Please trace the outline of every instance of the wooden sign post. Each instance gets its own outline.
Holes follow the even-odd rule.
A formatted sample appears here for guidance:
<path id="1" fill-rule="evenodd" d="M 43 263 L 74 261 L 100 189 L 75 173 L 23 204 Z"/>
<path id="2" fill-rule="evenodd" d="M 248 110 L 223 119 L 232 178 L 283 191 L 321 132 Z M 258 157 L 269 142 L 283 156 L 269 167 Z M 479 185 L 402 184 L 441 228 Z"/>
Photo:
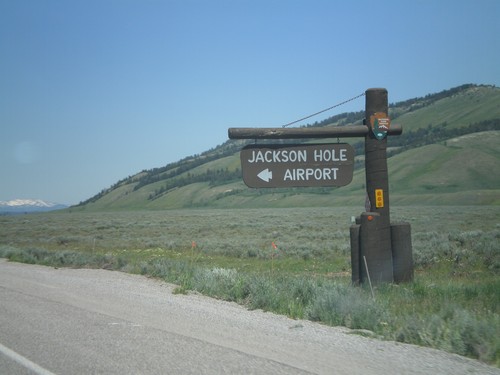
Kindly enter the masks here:
<path id="1" fill-rule="evenodd" d="M 390 227 L 390 220 L 388 174 L 386 148 L 387 150 L 387 131 L 391 128 L 387 125 L 386 129 L 380 130 L 379 119 L 384 119 L 384 123 L 388 124 L 388 104 L 387 89 L 370 89 L 365 92 L 366 103 L 365 108 L 365 121 L 370 130 L 365 136 L 365 166 L 367 201 L 367 214 L 361 214 L 359 240 L 359 249 L 352 249 L 352 253 L 359 251 L 360 255 L 360 281 L 364 282 L 367 278 L 367 272 L 369 272 L 373 283 L 393 282 L 393 266 Z M 356 284 L 359 280 L 353 280 Z"/>
<path id="2" fill-rule="evenodd" d="M 386 89 L 376 88 L 366 90 L 365 124 L 336 127 L 290 128 L 229 128 L 228 133 L 229 139 L 287 139 L 365 137 L 365 164 L 367 203 L 365 211 L 350 228 L 352 279 L 353 284 L 363 283 L 370 278 L 372 283 L 412 281 L 413 277 L 413 269 L 410 226 L 407 222 L 391 225 L 390 218 L 389 191 L 387 159 L 387 135 L 399 135 L 403 132 L 401 126 L 391 124 L 388 114 L 388 97 Z M 323 146 L 311 145 L 309 151 L 303 146 L 286 147 L 282 145 L 253 146 L 242 151 L 242 170 L 245 182 L 251 187 L 325 186 L 343 186 L 344 180 L 336 182 L 338 172 L 342 166 L 332 163 L 341 161 L 349 165 L 353 162 L 351 157 L 340 160 L 339 155 L 343 151 L 333 144 L 324 146 L 331 156 L 336 151 L 338 160 L 317 160 L 324 150 Z M 339 172 L 339 176 L 345 176 L 345 180 L 353 177 L 344 172 Z"/>

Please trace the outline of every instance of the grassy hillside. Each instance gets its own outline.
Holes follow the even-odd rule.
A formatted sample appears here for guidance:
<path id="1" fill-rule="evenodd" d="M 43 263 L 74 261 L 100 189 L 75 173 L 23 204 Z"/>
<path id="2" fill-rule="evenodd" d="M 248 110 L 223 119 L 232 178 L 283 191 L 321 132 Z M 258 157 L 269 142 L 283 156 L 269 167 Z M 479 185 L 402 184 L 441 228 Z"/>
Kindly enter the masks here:
<path id="1" fill-rule="evenodd" d="M 391 202 L 397 204 L 500 204 L 500 179 L 496 172 L 500 163 L 500 89 L 490 86 L 465 85 L 447 91 L 390 105 L 390 115 L 394 122 L 403 125 L 404 135 L 389 138 L 389 171 Z M 189 157 L 163 167 L 142 171 L 136 175 L 122 180 L 72 209 L 94 211 L 109 210 L 164 209 L 199 207 L 292 207 L 350 205 L 364 206 L 364 191 L 365 177 L 362 160 L 364 155 L 363 142 L 358 139 L 346 140 L 354 146 L 360 161 L 350 185 L 340 188 L 251 189 L 242 184 L 239 153 L 246 141 L 229 141 L 202 154 Z M 341 125 L 362 122 L 363 111 L 335 116 L 310 126 Z"/>
<path id="2" fill-rule="evenodd" d="M 418 99 L 393 105 L 390 110 L 390 116 L 394 119 L 395 123 L 403 124 L 405 131 L 414 130 L 430 126 L 434 126 L 444 125 L 451 128 L 463 127 L 473 123 L 496 118 L 500 118 L 500 89 L 492 86 L 473 86 L 460 90 L 450 90 L 448 95 L 436 100 L 441 94 Z"/>

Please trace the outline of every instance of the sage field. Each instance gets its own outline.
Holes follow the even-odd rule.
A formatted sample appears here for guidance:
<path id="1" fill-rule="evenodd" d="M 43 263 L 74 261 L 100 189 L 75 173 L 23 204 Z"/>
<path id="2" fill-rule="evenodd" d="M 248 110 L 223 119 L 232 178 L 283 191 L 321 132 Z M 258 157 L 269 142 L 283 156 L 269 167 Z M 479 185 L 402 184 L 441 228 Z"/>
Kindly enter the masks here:
<path id="1" fill-rule="evenodd" d="M 220 209 L 108 212 L 59 212 L 10 216 L 0 216 L 0 256 L 11 260 L 60 267 L 96 267 L 140 274 L 159 278 L 177 285 L 176 293 L 196 291 L 210 296 L 240 303 L 251 309 L 261 309 L 298 318 L 351 328 L 352 332 L 378 338 L 432 347 L 474 358 L 500 367 L 500 208 L 496 206 L 416 206 L 412 207 L 392 207 L 391 222 L 405 221 L 411 223 L 415 279 L 413 283 L 381 285 L 374 290 L 374 299 L 368 288 L 351 286 L 349 228 L 352 218 L 360 214 L 363 209 L 354 207 L 257 209 Z"/>

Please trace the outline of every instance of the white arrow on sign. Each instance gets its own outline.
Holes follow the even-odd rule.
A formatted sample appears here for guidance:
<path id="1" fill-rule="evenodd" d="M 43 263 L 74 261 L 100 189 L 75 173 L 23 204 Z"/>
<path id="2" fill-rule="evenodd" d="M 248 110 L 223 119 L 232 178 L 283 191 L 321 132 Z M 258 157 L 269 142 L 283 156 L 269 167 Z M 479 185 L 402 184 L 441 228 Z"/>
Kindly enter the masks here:
<path id="1" fill-rule="evenodd" d="M 267 167 L 266 169 L 260 172 L 257 176 L 258 177 L 262 180 L 266 182 L 270 182 L 268 181 L 272 179 L 272 171 L 270 171 Z"/>

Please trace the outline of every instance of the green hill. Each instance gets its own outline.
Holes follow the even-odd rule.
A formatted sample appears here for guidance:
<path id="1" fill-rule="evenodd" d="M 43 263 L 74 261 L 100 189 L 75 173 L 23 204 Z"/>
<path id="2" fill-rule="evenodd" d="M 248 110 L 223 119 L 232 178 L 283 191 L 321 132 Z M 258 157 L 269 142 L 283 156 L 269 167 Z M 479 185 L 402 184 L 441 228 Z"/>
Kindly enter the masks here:
<path id="1" fill-rule="evenodd" d="M 497 170 L 500 165 L 500 89 L 493 86 L 464 85 L 456 88 L 390 105 L 389 114 L 394 123 L 403 124 L 403 135 L 388 138 L 390 194 L 392 204 L 445 204 L 456 205 L 479 204 L 500 204 L 500 175 Z M 364 205 L 364 197 L 363 142 L 358 139 L 347 139 L 357 151 L 357 165 L 352 184 L 339 188 L 249 189 L 242 183 L 239 151 L 248 142 L 231 140 L 199 155 L 191 156 L 161 168 L 146 170 L 124 179 L 71 209 L 95 211 L 108 210 L 168 209 L 198 207 L 270 207 Z M 341 114 L 307 126 L 319 126 L 355 124 L 363 121 L 364 111 Z"/>

